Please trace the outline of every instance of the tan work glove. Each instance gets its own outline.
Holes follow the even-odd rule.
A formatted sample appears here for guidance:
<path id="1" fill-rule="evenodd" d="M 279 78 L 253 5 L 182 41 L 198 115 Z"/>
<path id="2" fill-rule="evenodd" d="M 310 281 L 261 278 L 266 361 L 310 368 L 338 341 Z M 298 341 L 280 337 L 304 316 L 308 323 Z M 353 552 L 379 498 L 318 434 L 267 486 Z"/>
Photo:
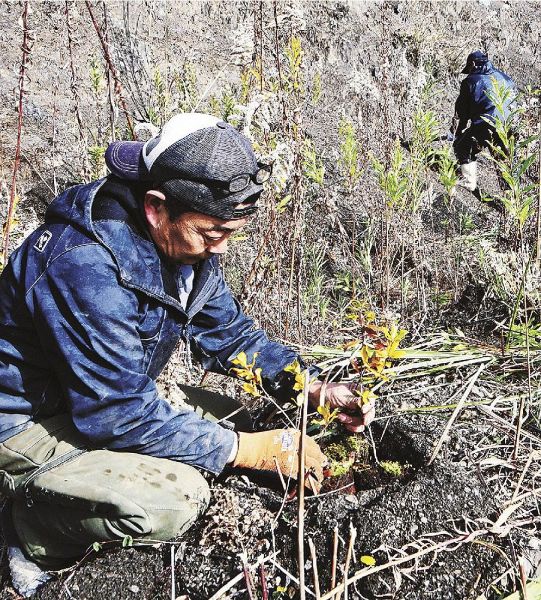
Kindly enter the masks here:
<path id="1" fill-rule="evenodd" d="M 300 440 L 300 431 L 293 429 L 276 429 L 272 430 L 254 433 L 247 433 L 239 432 L 238 437 L 238 452 L 231 466 L 281 473 L 284 478 L 298 478 L 298 448 Z M 320 489 L 323 478 L 323 466 L 327 464 L 327 460 L 318 445 L 313 439 L 306 437 L 305 444 L 305 467 L 308 475 L 305 479 L 304 483 L 306 487 L 317 493 Z"/>

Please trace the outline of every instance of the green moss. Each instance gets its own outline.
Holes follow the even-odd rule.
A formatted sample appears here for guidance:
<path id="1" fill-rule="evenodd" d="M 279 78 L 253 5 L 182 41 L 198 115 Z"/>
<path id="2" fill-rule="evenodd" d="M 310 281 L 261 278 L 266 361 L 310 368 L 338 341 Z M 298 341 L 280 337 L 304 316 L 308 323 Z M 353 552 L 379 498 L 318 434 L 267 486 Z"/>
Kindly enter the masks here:
<path id="1" fill-rule="evenodd" d="M 368 452 L 368 442 L 360 436 L 356 435 L 340 436 L 338 440 L 327 446 L 324 451 L 330 462 L 330 469 L 333 476 L 340 476 L 348 473 L 355 462 L 362 462 L 366 461 Z"/>
<path id="2" fill-rule="evenodd" d="M 395 461 L 381 461 L 379 464 L 382 469 L 388 474 L 394 477 L 400 477 L 403 473 L 403 468 L 401 464 Z"/>
<path id="3" fill-rule="evenodd" d="M 347 461 L 339 462 L 335 461 L 331 461 L 330 469 L 332 477 L 336 477 L 346 475 L 350 471 L 353 464 L 353 460 L 345 460 Z"/>

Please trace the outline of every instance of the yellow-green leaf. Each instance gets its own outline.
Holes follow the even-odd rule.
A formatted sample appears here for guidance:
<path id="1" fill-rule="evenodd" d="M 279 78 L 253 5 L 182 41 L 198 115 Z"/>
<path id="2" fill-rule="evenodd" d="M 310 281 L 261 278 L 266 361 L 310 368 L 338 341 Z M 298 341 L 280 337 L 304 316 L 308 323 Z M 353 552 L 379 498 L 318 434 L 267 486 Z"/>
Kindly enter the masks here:
<path id="1" fill-rule="evenodd" d="M 370 555 L 362 555 L 360 558 L 360 562 L 365 565 L 368 566 L 375 566 L 376 564 L 376 560 Z"/>

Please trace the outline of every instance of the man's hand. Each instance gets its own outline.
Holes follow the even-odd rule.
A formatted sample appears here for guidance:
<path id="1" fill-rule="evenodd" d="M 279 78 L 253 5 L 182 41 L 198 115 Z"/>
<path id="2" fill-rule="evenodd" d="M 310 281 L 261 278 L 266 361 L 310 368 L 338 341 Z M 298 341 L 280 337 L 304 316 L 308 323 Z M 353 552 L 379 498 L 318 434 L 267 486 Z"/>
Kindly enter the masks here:
<path id="1" fill-rule="evenodd" d="M 298 478 L 298 450 L 300 439 L 300 431 L 293 429 L 275 429 L 273 430 L 254 433 L 247 433 L 239 432 L 238 437 L 238 450 L 237 455 L 231 466 L 281 473 L 284 478 L 292 477 Z M 319 491 L 323 477 L 323 468 L 327 463 L 327 459 L 317 444 L 313 439 L 306 437 L 305 448 L 306 448 L 305 459 L 306 470 L 309 475 L 304 482 L 305 486 L 315 492 Z"/>
<path id="2" fill-rule="evenodd" d="M 354 394 L 355 384 L 339 383 L 327 383 L 325 388 L 323 401 L 328 403 L 332 409 L 340 409 L 337 420 L 344 424 L 345 428 L 352 432 L 361 432 L 371 423 L 375 416 L 375 406 L 373 402 L 369 402 L 359 407 L 360 397 Z M 309 399 L 311 404 L 316 407 L 320 405 L 320 395 L 325 382 L 316 381 L 311 384 L 309 392 Z"/>

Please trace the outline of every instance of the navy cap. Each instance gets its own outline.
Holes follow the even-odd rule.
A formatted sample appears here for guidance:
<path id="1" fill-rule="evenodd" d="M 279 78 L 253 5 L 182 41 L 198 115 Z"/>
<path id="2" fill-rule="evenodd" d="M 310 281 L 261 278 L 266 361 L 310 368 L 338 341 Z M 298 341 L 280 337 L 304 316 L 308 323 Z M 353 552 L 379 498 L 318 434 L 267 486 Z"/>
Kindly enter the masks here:
<path id="1" fill-rule="evenodd" d="M 470 70 L 474 63 L 478 65 L 486 63 L 488 61 L 488 57 L 483 51 L 477 50 L 468 55 L 467 59 L 466 64 L 461 73 L 468 74 Z"/>

